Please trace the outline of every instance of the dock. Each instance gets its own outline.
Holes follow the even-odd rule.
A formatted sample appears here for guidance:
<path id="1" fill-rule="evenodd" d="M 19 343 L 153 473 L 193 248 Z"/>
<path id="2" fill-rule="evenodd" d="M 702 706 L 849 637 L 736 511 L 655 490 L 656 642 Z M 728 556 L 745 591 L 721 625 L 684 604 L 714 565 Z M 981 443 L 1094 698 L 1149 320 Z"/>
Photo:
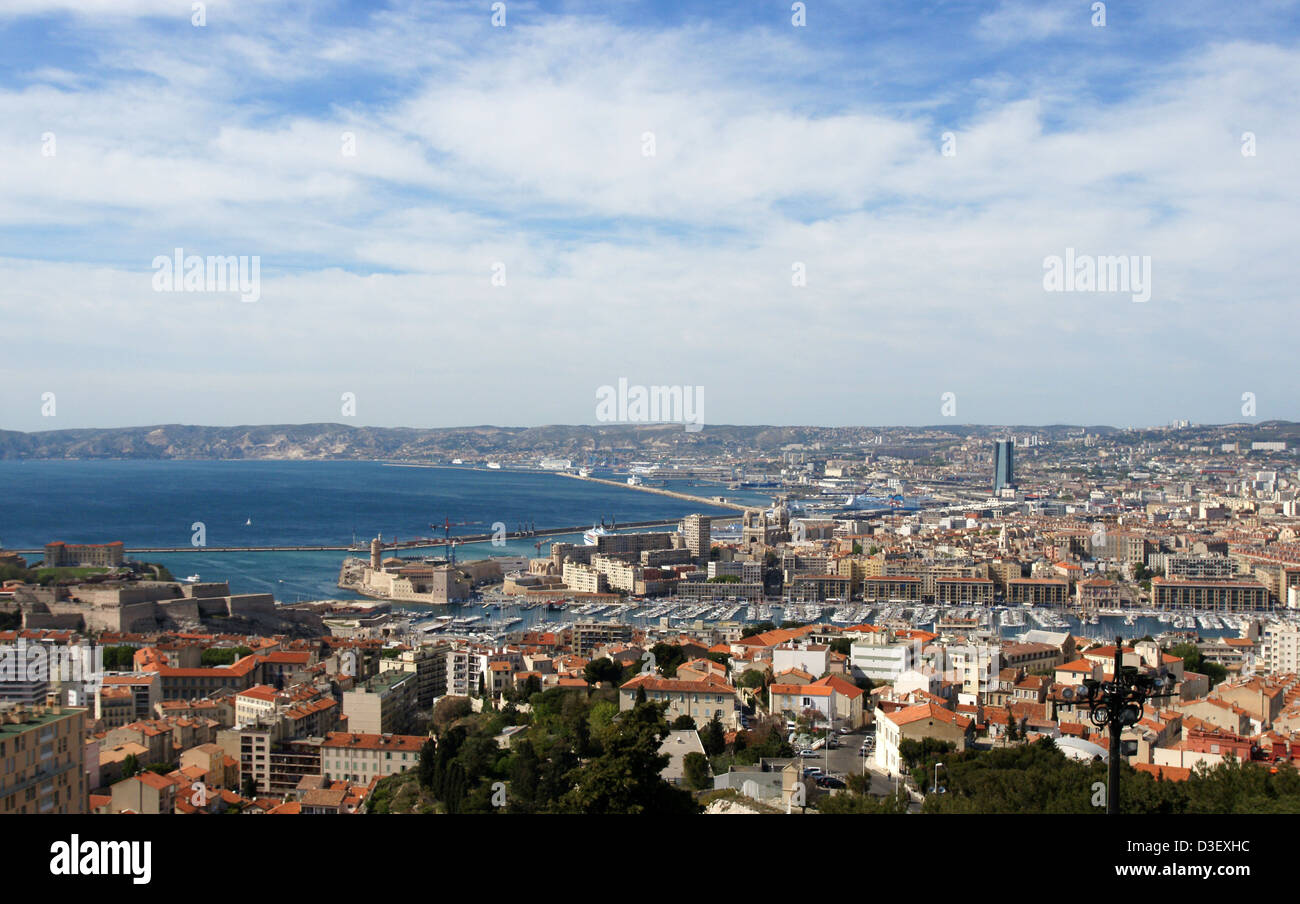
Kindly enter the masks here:
<path id="1" fill-rule="evenodd" d="M 762 507 L 753 505 L 746 505 L 705 497 L 701 497 L 667 489 L 642 485 L 635 485 L 608 479 L 582 476 L 565 472 L 555 472 L 561 475 L 572 479 L 598 483 L 610 486 L 650 493 L 690 502 L 705 506 L 728 508 L 737 511 L 742 512 Z"/>
<path id="2" fill-rule="evenodd" d="M 159 553 L 236 552 L 280 552 L 315 551 L 369 553 L 368 542 L 362 550 L 349 545 L 220 546 L 140 547 L 124 548 L 124 555 Z M 583 533 L 591 528 L 591 523 L 582 525 L 540 529 L 529 531 L 509 531 L 504 535 L 506 540 L 518 540 Z M 381 544 L 383 550 L 397 550 L 439 548 L 447 545 L 446 538 L 417 538 L 412 540 L 396 542 L 386 541 Z M 628 530 L 677 525 L 683 519 L 674 518 L 620 523 L 609 529 Z M 468 535 L 453 535 L 451 539 L 455 546 L 488 542 L 494 539 L 494 533 Z M 44 555 L 44 549 L 10 549 L 5 551 L 25 555 Z M 693 500 L 697 497 L 685 497 Z"/>

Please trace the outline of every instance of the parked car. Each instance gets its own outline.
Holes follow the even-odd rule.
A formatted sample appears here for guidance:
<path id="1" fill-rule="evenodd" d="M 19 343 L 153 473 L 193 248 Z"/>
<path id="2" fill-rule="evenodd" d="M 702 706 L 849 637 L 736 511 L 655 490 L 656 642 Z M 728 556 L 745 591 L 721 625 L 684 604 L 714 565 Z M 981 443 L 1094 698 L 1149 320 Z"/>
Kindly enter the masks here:
<path id="1" fill-rule="evenodd" d="M 798 757 L 816 757 L 819 755 L 817 751 L 807 748 L 798 751 Z"/>
<path id="2" fill-rule="evenodd" d="M 841 735 L 846 735 L 851 733 L 851 729 L 843 726 L 838 729 L 838 733 Z"/>
<path id="3" fill-rule="evenodd" d="M 826 789 L 843 789 L 847 787 L 846 783 L 842 780 L 831 776 L 823 775 L 816 778 L 816 783 L 818 787 Z"/>

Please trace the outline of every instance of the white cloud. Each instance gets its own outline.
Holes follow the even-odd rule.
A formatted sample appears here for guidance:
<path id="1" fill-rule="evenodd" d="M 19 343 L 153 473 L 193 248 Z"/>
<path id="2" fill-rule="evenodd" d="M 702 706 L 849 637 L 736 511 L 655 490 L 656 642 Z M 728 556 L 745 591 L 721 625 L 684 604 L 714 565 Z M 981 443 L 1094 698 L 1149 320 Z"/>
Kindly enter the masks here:
<path id="1" fill-rule="evenodd" d="M 593 387 L 618 379 L 707 385 L 711 419 L 736 422 L 934 422 L 941 391 L 958 391 L 964 420 L 1156 420 L 1177 415 L 1215 421 L 1222 378 L 1205 367 L 1211 360 L 1253 385 L 1296 388 L 1282 349 L 1294 345 L 1290 257 L 1300 180 L 1285 151 L 1300 141 L 1297 99 L 1274 87 L 1300 77 L 1300 52 L 1242 41 L 1201 49 L 1120 98 L 1101 99 L 1052 82 L 1021 95 L 1004 84 L 952 124 L 916 104 L 888 104 L 867 93 L 809 110 L 799 84 L 754 75 L 753 61 L 787 49 L 805 66 L 809 55 L 776 33 L 630 29 L 568 18 L 494 34 L 476 19 L 412 20 L 392 12 L 376 28 L 438 48 L 421 66 L 385 59 L 372 33 L 341 28 L 314 42 L 309 23 L 211 38 L 228 55 L 161 53 L 128 27 L 102 51 L 114 68 L 79 84 L 56 65 L 0 95 L 0 226 L 17 250 L 0 264 L 9 331 L 58 339 L 6 349 L 0 402 L 17 428 L 48 428 L 32 401 L 56 382 L 89 410 L 127 422 L 247 422 L 324 420 L 316 401 L 365 388 L 370 422 L 414 425 L 590 421 Z M 1041 291 L 1042 259 L 1069 246 L 1083 253 L 1151 255 L 1156 276 L 1152 301 L 1136 306 L 1125 296 L 1050 295 Z M 200 254 L 260 254 L 262 300 L 152 293 L 148 262 L 178 246 Z M 329 63 L 373 71 L 383 90 L 333 103 L 307 74 Z M 1223 338 L 1270 328 L 1278 348 Z M 1259 157 L 1241 157 L 1240 132 L 1258 133 Z M 957 156 L 940 155 L 941 131 L 957 131 Z M 790 286 L 792 262 L 807 265 L 808 286 Z M 42 157 L 40 135 L 56 132 L 58 155 Z M 507 265 L 507 287 L 488 283 L 496 261 Z M 341 154 L 342 132 L 356 135 L 357 156 Z M 655 133 L 656 156 L 641 156 L 644 131 Z M 1047 20 L 1019 29 L 1051 34 Z"/>

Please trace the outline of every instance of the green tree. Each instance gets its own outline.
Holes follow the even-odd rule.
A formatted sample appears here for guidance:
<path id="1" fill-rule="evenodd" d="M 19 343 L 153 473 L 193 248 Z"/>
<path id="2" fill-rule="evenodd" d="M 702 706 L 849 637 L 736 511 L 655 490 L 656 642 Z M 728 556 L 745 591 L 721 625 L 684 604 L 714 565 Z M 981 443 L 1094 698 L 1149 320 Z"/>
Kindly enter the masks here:
<path id="1" fill-rule="evenodd" d="M 201 657 L 201 665 L 208 668 L 224 665 L 230 665 L 239 659 L 252 653 L 250 648 L 243 646 L 237 647 L 214 647 L 203 650 Z"/>
<path id="2" fill-rule="evenodd" d="M 1186 671 L 1204 674 L 1209 678 L 1211 686 L 1217 685 L 1227 678 L 1227 670 L 1222 665 L 1206 660 L 1200 648 L 1195 643 L 1182 643 L 1174 646 L 1169 650 L 1170 654 L 1182 658 Z"/>
<path id="3" fill-rule="evenodd" d="M 675 677 L 677 666 L 684 662 L 686 657 L 681 646 L 676 644 L 657 643 L 650 649 L 660 673 L 666 677 Z"/>
<path id="4" fill-rule="evenodd" d="M 598 685 L 602 683 L 608 683 L 612 684 L 618 682 L 622 674 L 622 667 L 607 657 L 602 657 L 588 662 L 584 668 L 584 678 L 590 685 Z"/>
<path id="5" fill-rule="evenodd" d="M 122 763 L 122 778 L 132 778 L 140 772 L 140 767 L 137 758 L 135 754 L 127 754 Z"/>
<path id="6" fill-rule="evenodd" d="M 870 815 L 904 814 L 908 812 L 909 800 L 904 790 L 900 787 L 898 794 L 879 798 L 863 793 L 852 791 L 830 794 L 820 799 L 815 806 L 819 813 L 837 815 L 843 814 Z"/>
<path id="7" fill-rule="evenodd" d="M 444 785 L 443 792 L 441 796 L 447 813 L 453 815 L 459 813 L 465 798 L 467 782 L 464 770 L 459 762 L 452 762 L 447 768 L 443 783 Z"/>
<path id="8" fill-rule="evenodd" d="M 579 763 L 578 758 L 566 744 L 557 740 L 551 747 L 546 758 L 541 763 L 536 800 L 536 811 L 541 812 L 561 812 L 561 799 L 571 786 L 570 776 Z"/>
<path id="9" fill-rule="evenodd" d="M 672 786 L 660 776 L 670 757 L 659 752 L 659 747 L 668 730 L 661 707 L 644 703 L 624 713 L 598 740 L 603 752 L 579 766 L 571 775 L 573 787 L 563 795 L 559 806 L 564 812 L 594 814 L 685 813 L 699 812 L 699 808 L 688 793 Z"/>
<path id="10" fill-rule="evenodd" d="M 701 733 L 701 742 L 706 753 L 710 756 L 716 756 L 721 754 L 726 750 L 725 730 L 716 712 L 706 725 Z"/>
<path id="11" fill-rule="evenodd" d="M 685 755 L 683 760 L 684 782 L 689 789 L 696 790 L 702 790 L 711 786 L 711 776 L 709 762 L 706 756 L 698 752 L 692 752 Z"/>
<path id="12" fill-rule="evenodd" d="M 526 813 L 534 812 L 535 804 L 538 794 L 540 778 L 540 761 L 532 744 L 526 740 L 518 744 L 510 766 L 510 778 L 508 804 L 509 812 Z"/>
<path id="13" fill-rule="evenodd" d="M 422 745 L 419 756 L 418 779 L 420 786 L 427 791 L 432 787 L 435 772 L 436 744 L 433 739 L 429 739 Z"/>

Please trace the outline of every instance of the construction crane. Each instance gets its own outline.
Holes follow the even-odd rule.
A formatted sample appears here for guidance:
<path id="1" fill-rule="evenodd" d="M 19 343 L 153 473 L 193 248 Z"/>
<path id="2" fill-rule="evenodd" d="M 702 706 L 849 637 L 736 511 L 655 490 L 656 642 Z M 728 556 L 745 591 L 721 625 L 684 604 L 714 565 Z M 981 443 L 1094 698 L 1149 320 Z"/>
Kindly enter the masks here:
<path id="1" fill-rule="evenodd" d="M 445 516 L 443 525 L 440 526 L 444 532 L 444 540 L 445 544 L 448 549 L 448 555 L 449 563 L 453 565 L 456 563 L 455 556 L 455 545 L 452 541 L 450 535 L 450 526 L 462 526 L 476 524 L 481 522 L 470 522 L 466 521 L 452 522 Z M 435 523 L 430 523 L 430 528 L 436 531 L 440 527 Z"/>

